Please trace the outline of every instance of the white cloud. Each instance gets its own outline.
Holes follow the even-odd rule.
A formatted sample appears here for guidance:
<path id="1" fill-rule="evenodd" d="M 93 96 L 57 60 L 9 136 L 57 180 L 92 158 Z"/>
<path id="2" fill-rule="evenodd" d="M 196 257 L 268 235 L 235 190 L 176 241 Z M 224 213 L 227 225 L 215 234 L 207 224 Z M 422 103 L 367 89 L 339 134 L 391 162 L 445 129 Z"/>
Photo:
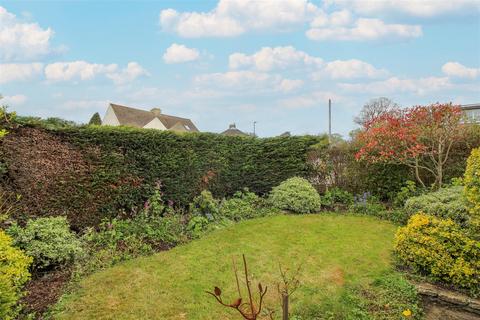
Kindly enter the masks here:
<path id="1" fill-rule="evenodd" d="M 327 74 L 329 76 L 334 79 L 344 79 L 367 78 L 380 78 L 389 74 L 385 69 L 378 69 L 370 64 L 360 60 L 354 59 L 349 60 L 337 60 L 327 63 L 323 70 L 319 71 L 318 73 L 314 73 L 313 77 L 316 81 L 321 79 L 323 74 Z"/>
<path id="2" fill-rule="evenodd" d="M 30 80 L 36 76 L 42 73 L 43 69 L 43 63 L 27 63 L 25 64 L 0 64 L 0 84 L 5 83 L 16 81 L 23 81 Z"/>
<path id="3" fill-rule="evenodd" d="M 262 86 L 273 81 L 280 82 L 279 76 L 273 76 L 267 73 L 258 72 L 252 71 L 230 71 L 223 73 L 212 73 L 199 75 L 194 78 L 195 83 L 203 86 L 207 86 L 212 84 L 220 87 L 231 88 L 249 86 L 254 87 L 258 86 Z"/>
<path id="4" fill-rule="evenodd" d="M 468 14 L 480 11 L 480 2 L 477 0 L 457 0 L 453 1 L 439 0 L 392 0 L 370 1 L 346 0 L 328 0 L 326 4 L 332 4 L 351 9 L 360 14 L 366 15 L 393 14 L 405 14 L 415 17 L 428 18 L 441 15 L 464 14 Z"/>
<path id="5" fill-rule="evenodd" d="M 188 62 L 197 60 L 200 56 L 198 50 L 193 48 L 189 48 L 184 45 L 173 43 L 166 51 L 163 56 L 163 60 L 168 64 L 172 64 L 179 63 Z"/>
<path id="6" fill-rule="evenodd" d="M 480 76 L 480 68 L 469 68 L 457 62 L 446 62 L 442 67 L 442 72 L 448 76 L 451 77 L 465 78 L 474 79 Z"/>
<path id="7" fill-rule="evenodd" d="M 53 35 L 53 31 L 49 28 L 43 29 L 36 23 L 26 23 L 22 22 L 13 14 L 9 12 L 3 7 L 0 6 L 0 59 L 7 61 L 16 60 L 31 60 L 47 54 L 51 52 L 50 41 Z"/>
<path id="8" fill-rule="evenodd" d="M 142 67 L 139 63 L 135 62 L 129 62 L 126 68 L 124 68 L 120 71 L 107 74 L 107 77 L 112 80 L 116 85 L 122 85 L 133 81 L 139 77 L 144 76 L 148 76 L 149 74 L 147 70 Z"/>
<path id="9" fill-rule="evenodd" d="M 285 93 L 294 91 L 302 87 L 304 83 L 304 81 L 303 80 L 295 79 L 283 79 L 280 83 L 278 88 L 279 88 L 280 91 L 285 92 Z"/>
<path id="10" fill-rule="evenodd" d="M 18 94 L 20 95 L 5 96 L 1 99 L 0 100 L 0 105 L 16 106 L 24 104 L 27 100 L 27 97 L 24 95 Z"/>
<path id="11" fill-rule="evenodd" d="M 59 62 L 48 64 L 45 68 L 45 76 L 47 80 L 52 81 L 88 80 L 91 80 L 100 75 L 103 75 L 112 80 L 116 84 L 123 84 L 132 81 L 141 76 L 149 74 L 141 65 L 136 62 L 129 62 L 128 65 L 120 71 L 117 64 L 97 64 L 84 61 L 74 61 L 72 62 Z"/>
<path id="12" fill-rule="evenodd" d="M 229 56 L 229 66 L 231 69 L 252 68 L 261 71 L 270 71 L 276 69 L 283 69 L 290 68 L 295 66 L 299 67 L 307 66 L 315 68 L 321 66 L 323 62 L 321 58 L 311 56 L 303 51 L 300 51 L 291 46 L 286 46 L 284 47 L 264 47 L 260 50 L 252 55 L 248 55 L 241 53 L 234 53 Z"/>
<path id="13" fill-rule="evenodd" d="M 47 80 L 54 81 L 84 80 L 90 80 L 94 78 L 100 74 L 112 73 L 116 71 L 118 67 L 116 64 L 111 64 L 107 65 L 90 63 L 85 61 L 74 61 L 72 62 L 59 62 L 48 64 L 45 68 L 45 76 Z"/>
<path id="14" fill-rule="evenodd" d="M 318 9 L 315 5 L 308 0 L 220 0 L 215 8 L 208 12 L 178 12 L 172 9 L 162 10 L 160 14 L 160 24 L 163 30 L 174 32 L 183 37 L 226 37 L 237 36 L 244 33 L 249 30 L 283 30 L 290 27 L 300 25 L 311 19 Z"/>
<path id="15" fill-rule="evenodd" d="M 241 90 L 253 92 L 281 92 L 285 93 L 296 90 L 303 85 L 303 81 L 301 80 L 286 79 L 278 75 L 248 70 L 243 70 L 241 71 L 230 71 L 223 73 L 212 73 L 199 75 L 194 78 L 194 83 L 199 86 L 213 88 L 211 87 L 231 90 L 237 93 Z"/>
<path id="16" fill-rule="evenodd" d="M 278 105 L 284 108 L 290 109 L 294 109 L 309 108 L 321 105 L 325 105 L 328 101 L 328 99 L 332 99 L 338 102 L 340 101 L 344 101 L 344 98 L 341 96 L 332 92 L 326 91 L 313 91 L 313 92 L 293 97 L 278 100 Z"/>
<path id="17" fill-rule="evenodd" d="M 96 110 L 107 107 L 109 103 L 109 101 L 105 100 L 69 100 L 62 104 L 62 109 L 69 110 Z"/>
<path id="18" fill-rule="evenodd" d="M 317 28 L 331 26 L 343 26 L 351 24 L 353 20 L 352 14 L 347 10 L 342 10 L 340 11 L 336 11 L 329 14 L 325 13 L 324 11 L 320 11 L 317 15 L 311 22 L 310 27 Z"/>
<path id="19" fill-rule="evenodd" d="M 307 37 L 312 40 L 359 41 L 399 38 L 416 38 L 422 36 L 422 28 L 418 25 L 394 24 L 388 24 L 378 19 L 359 18 L 353 25 L 347 26 L 336 26 L 328 25 L 325 27 L 313 27 L 306 32 Z"/>
<path id="20" fill-rule="evenodd" d="M 252 55 L 248 55 L 243 53 L 234 53 L 229 56 L 229 67 L 234 70 L 243 69 L 253 70 L 263 72 L 269 72 L 275 70 L 279 70 L 294 71 L 298 69 L 305 73 L 311 73 L 311 78 L 316 81 L 327 77 L 335 79 L 374 78 L 385 77 L 389 73 L 383 69 L 378 69 L 370 64 L 360 60 L 355 59 L 347 60 L 338 60 L 330 62 L 325 62 L 319 57 L 312 56 L 291 46 L 284 47 L 264 47 Z"/>
<path id="21" fill-rule="evenodd" d="M 428 77 L 416 79 L 402 79 L 395 77 L 390 78 L 382 81 L 378 81 L 367 83 L 361 83 L 355 84 L 345 83 L 339 84 L 339 87 L 347 91 L 364 93 L 368 93 L 376 95 L 386 95 L 400 93 L 411 93 L 419 95 L 423 95 L 430 93 L 452 88 L 453 86 L 447 77 Z"/>

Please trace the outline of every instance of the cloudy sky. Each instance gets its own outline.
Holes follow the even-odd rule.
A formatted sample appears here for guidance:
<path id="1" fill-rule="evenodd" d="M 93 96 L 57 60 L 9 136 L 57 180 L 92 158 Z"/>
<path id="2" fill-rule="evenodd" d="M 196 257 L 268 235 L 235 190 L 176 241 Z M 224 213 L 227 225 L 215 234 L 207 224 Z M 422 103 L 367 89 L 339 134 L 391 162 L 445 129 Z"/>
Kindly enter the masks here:
<path id="1" fill-rule="evenodd" d="M 0 92 L 4 97 L 2 101 L 22 115 L 55 116 L 86 123 L 94 112 L 105 113 L 108 101 L 148 109 L 159 106 L 164 113 L 191 118 L 201 131 L 220 132 L 233 122 L 244 131 L 252 131 L 252 122 L 256 120 L 259 136 L 272 136 L 288 130 L 295 134 L 326 132 L 327 128 L 327 106 L 329 97 L 333 102 L 333 131 L 346 135 L 354 126 L 352 119 L 369 99 L 385 95 L 403 106 L 436 102 L 472 103 L 480 101 L 480 0 L 324 0 L 239 0 L 191 1 L 54 1 L 0 1 Z"/>

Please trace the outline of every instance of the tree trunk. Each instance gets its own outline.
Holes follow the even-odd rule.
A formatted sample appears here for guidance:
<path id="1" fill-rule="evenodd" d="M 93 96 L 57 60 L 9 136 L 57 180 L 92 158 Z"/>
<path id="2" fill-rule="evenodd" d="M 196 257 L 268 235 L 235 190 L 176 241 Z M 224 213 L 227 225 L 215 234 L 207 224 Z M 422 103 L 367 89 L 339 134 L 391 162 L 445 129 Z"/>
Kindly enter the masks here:
<path id="1" fill-rule="evenodd" d="M 420 176 L 419 171 L 418 163 L 418 159 L 415 159 L 415 168 L 414 166 L 415 171 L 415 175 L 417 180 L 421 185 L 423 188 L 427 188 L 426 187 L 423 181 Z"/>
<path id="2" fill-rule="evenodd" d="M 282 309 L 283 313 L 282 320 L 288 320 L 289 318 L 289 296 L 284 294 L 283 296 L 282 294 Z"/>

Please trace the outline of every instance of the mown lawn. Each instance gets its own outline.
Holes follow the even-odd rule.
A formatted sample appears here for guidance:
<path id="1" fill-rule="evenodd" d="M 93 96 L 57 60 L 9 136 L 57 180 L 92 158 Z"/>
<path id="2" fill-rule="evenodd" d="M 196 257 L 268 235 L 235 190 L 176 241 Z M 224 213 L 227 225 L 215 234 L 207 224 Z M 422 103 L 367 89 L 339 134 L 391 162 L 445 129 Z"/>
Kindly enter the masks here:
<path id="1" fill-rule="evenodd" d="M 232 256 L 237 257 L 239 262 L 242 253 L 246 254 L 250 269 L 256 279 L 268 286 L 267 305 L 278 306 L 278 297 L 274 285 L 279 279 L 278 265 L 294 268 L 303 263 L 301 278 L 302 285 L 291 301 L 292 309 L 310 314 L 339 315 L 348 311 L 348 302 L 341 298 L 346 286 L 366 284 L 391 269 L 390 263 L 393 236 L 396 228 L 390 223 L 372 218 L 333 214 L 295 216 L 277 216 L 246 221 L 212 233 L 197 241 L 148 257 L 133 260 L 95 274 L 83 280 L 76 292 L 62 299 L 54 317 L 60 319 L 240 319 L 236 313 L 219 306 L 205 291 L 216 285 L 223 289 L 223 295 L 234 298 L 235 282 L 231 266 Z"/>

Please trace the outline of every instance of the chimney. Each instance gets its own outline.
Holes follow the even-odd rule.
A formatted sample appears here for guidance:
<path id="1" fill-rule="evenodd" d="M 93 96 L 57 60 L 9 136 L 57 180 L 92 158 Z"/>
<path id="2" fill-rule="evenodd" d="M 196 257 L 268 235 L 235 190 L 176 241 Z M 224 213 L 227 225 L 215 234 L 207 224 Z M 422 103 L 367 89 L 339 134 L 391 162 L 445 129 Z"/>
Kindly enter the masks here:
<path id="1" fill-rule="evenodd" d="M 161 115 L 161 109 L 159 108 L 154 108 L 150 110 L 155 116 L 157 116 Z"/>
<path id="2" fill-rule="evenodd" d="M 235 129 L 236 127 L 235 123 L 229 125 L 229 129 Z"/>

